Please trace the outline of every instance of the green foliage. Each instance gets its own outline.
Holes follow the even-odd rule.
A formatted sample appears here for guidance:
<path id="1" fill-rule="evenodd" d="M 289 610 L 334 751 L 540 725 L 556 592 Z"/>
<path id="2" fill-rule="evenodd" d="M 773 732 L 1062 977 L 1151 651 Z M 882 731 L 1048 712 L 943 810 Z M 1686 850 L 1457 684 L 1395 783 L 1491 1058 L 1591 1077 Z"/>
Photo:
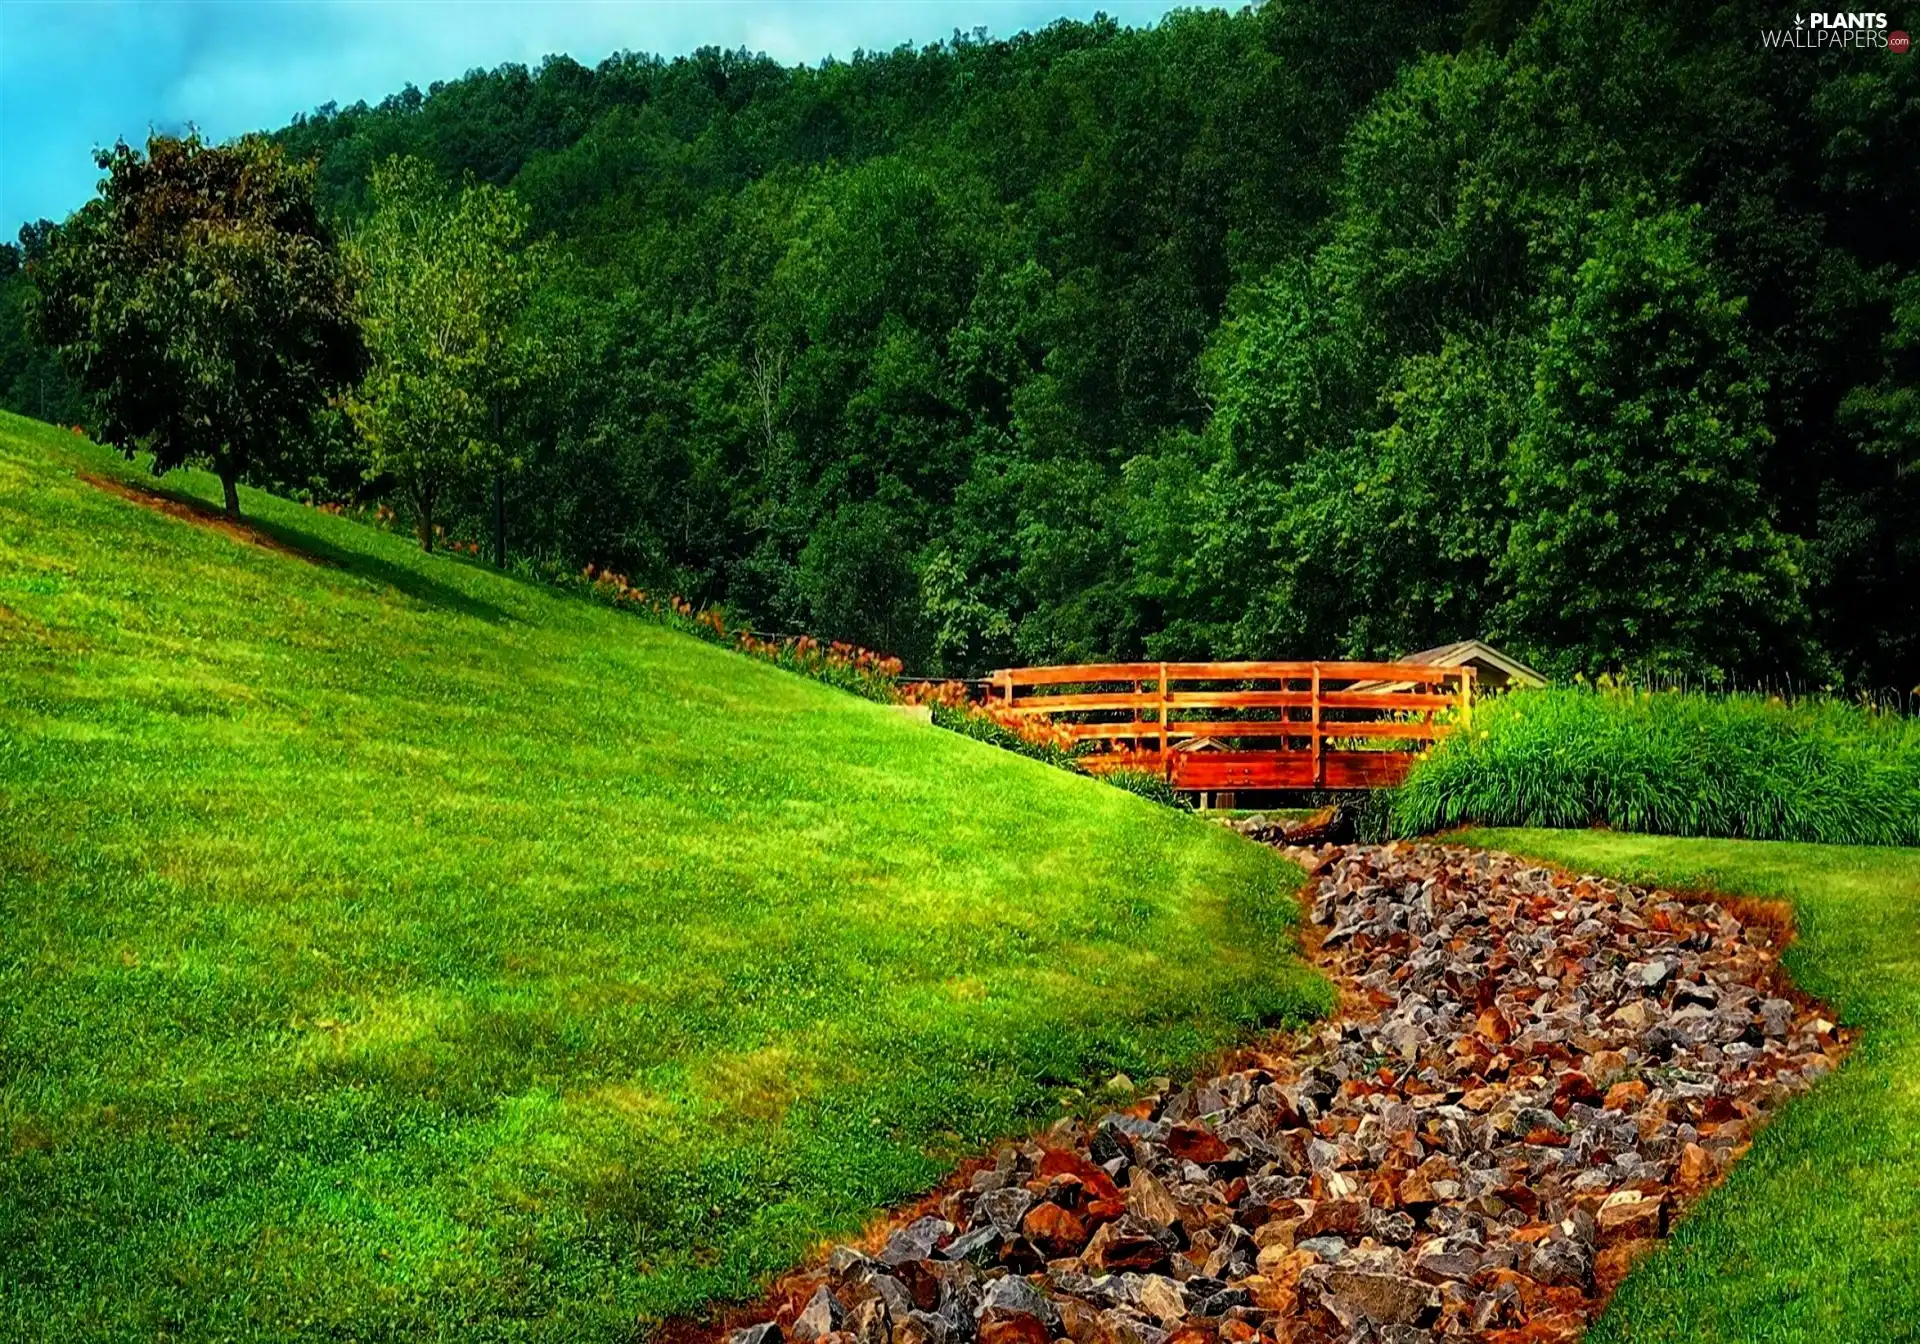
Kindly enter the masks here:
<path id="1" fill-rule="evenodd" d="M 796 68 L 738 51 L 509 66 L 298 119 L 277 138 L 316 171 L 327 213 L 364 228 L 377 166 L 411 155 L 445 180 L 512 192 L 548 256 L 515 332 L 545 352 L 505 407 L 499 448 L 487 424 L 461 440 L 518 462 L 503 509 L 512 550 L 566 571 L 595 563 L 771 631 L 813 630 L 887 648 L 920 672 L 962 676 L 1013 663 L 1156 656 L 1373 657 L 1483 635 L 1542 667 L 1905 688 L 1920 682 L 1920 490 L 1914 402 L 1920 195 L 1894 146 L 1920 134 L 1920 63 L 1883 52 L 1788 53 L 1755 41 L 1779 15 L 1749 0 L 1697 13 L 1647 2 L 1387 3 L 1342 9 L 1276 0 L 1237 12 L 1177 11 L 1148 29 L 1068 21 L 1002 41 L 973 36 Z M 491 483 L 484 472 L 452 472 L 431 505 L 451 535 L 491 535 Z M 0 399 L 18 407 L 45 384 L 0 338 Z"/>
<path id="2" fill-rule="evenodd" d="M 1714 677 L 1763 664 L 1768 653 L 1792 647 L 1796 618 L 1804 613 L 1796 546 L 1775 530 L 1761 484 L 1767 435 L 1740 326 L 1742 302 L 1721 296 L 1688 213 L 1645 218 L 1630 206 L 1600 216 L 1566 296 L 1554 302 L 1534 356 L 1533 388 L 1505 475 L 1513 508 L 1512 532 L 1495 572 L 1507 585 L 1494 628 L 1542 656 L 1550 670 L 1593 673 L 1619 667 Z"/>
<path id="3" fill-rule="evenodd" d="M 533 258 L 520 246 L 527 216 L 511 194 L 481 184 L 450 194 L 425 160 L 394 157 L 375 169 L 372 184 L 373 213 L 349 240 L 359 284 L 358 310 L 372 359 L 370 368 L 348 406 L 367 449 L 367 475 L 392 480 L 412 507 L 422 549 L 432 550 L 437 507 L 446 493 L 463 481 L 507 469 L 511 459 L 496 429 L 500 404 L 519 383 L 529 354 L 515 342 L 515 323 L 534 281 Z"/>
<path id="4" fill-rule="evenodd" d="M 1839 1020 L 1862 1033 L 1844 1067 L 1767 1122 L 1721 1186 L 1687 1212 L 1658 1253 L 1639 1262 L 1585 1338 L 1592 1344 L 1881 1344 L 1912 1339 L 1920 1313 L 1920 1115 L 1913 1102 L 1920 1063 L 1920 851 L 1653 837 L 1610 832 L 1473 831 L 1463 841 L 1536 856 L 1574 869 L 1675 890 L 1711 891 L 1790 904 L 1796 931 L 1783 959 L 1794 985 L 1835 1009 Z"/>
<path id="5" fill-rule="evenodd" d="M 0 415 L 0 1077 L 0 1337 L 62 1339 L 629 1341 L 665 1316 L 751 1295 L 766 1276 L 922 1189 L 978 1145 L 1048 1124 L 1069 1087 L 1187 1068 L 1261 1025 L 1328 1011 L 1329 989 L 1289 953 L 1297 871 L 1216 827 L 943 732 L 728 651 L 326 513 L 249 491 L 251 526 L 293 552 L 269 550 L 113 496 L 77 478 L 127 470 L 70 433 Z M 166 482 L 196 500 L 220 497 L 212 479 L 189 471 Z"/>
<path id="6" fill-rule="evenodd" d="M 27 268 L 35 292 L 28 309 L 39 341 L 58 351 L 68 371 L 99 407 L 96 435 L 127 453 L 149 452 L 157 474 L 187 463 L 205 463 L 221 476 L 228 513 L 237 513 L 237 480 L 250 473 L 272 472 L 295 446 L 317 409 L 359 373 L 363 347 L 352 317 L 346 274 L 312 200 L 312 168 L 291 162 L 280 146 L 254 135 L 221 147 L 155 134 L 144 153 L 122 142 L 95 157 L 104 173 L 100 194 L 60 227 Z"/>
<path id="7" fill-rule="evenodd" d="M 37 293 L 25 268 L 26 261 L 35 260 L 52 226 L 27 225 L 21 229 L 22 245 L 0 244 L 0 406 L 14 408 L 46 422 L 71 425 L 85 422 L 91 416 L 87 400 L 63 369 L 56 354 L 38 343 L 29 332 L 28 313 Z M 32 256 L 26 244 L 34 246 Z"/>
<path id="8" fill-rule="evenodd" d="M 1098 777 L 1108 784 L 1133 794 L 1170 807 L 1184 806 L 1182 800 L 1163 775 L 1153 771 L 1124 768 L 1104 772 Z"/>
<path id="9" fill-rule="evenodd" d="M 1920 722 L 1893 713 L 1823 698 L 1786 703 L 1770 697 L 1607 688 L 1517 691 L 1477 706 L 1471 731 L 1447 739 L 1418 764 L 1393 799 L 1394 824 L 1400 834 L 1419 834 L 1463 824 L 1575 827 L 1594 825 L 1658 834 L 1808 841 L 1841 844 L 1920 845 Z"/>
<path id="10" fill-rule="evenodd" d="M 935 704 L 931 709 L 935 725 L 974 740 L 1072 772 L 1079 773 L 1077 761 L 1082 752 L 1046 742 L 1030 740 L 991 718 L 967 708 Z"/>

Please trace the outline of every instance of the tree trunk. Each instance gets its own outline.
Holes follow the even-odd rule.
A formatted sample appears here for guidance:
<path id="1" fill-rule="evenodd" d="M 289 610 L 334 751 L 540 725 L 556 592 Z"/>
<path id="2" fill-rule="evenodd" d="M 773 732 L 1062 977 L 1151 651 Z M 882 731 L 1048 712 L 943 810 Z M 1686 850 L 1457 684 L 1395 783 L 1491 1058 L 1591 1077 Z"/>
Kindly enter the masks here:
<path id="1" fill-rule="evenodd" d="M 505 569 L 505 544 L 503 490 L 503 466 L 496 462 L 493 478 L 494 546 L 494 561 L 497 569 Z M 496 454 L 504 451 L 502 440 L 502 406 L 500 398 L 496 392 L 491 406 L 494 447 Z"/>
<path id="2" fill-rule="evenodd" d="M 494 529 L 494 560 L 496 568 L 505 570 L 505 540 L 502 471 L 496 467 L 493 482 Z"/>
<path id="3" fill-rule="evenodd" d="M 234 475 L 224 471 L 219 474 L 223 486 L 225 513 L 231 519 L 239 519 L 239 503 L 237 491 L 237 481 Z"/>
<path id="4" fill-rule="evenodd" d="M 430 554 L 433 550 L 433 531 L 430 511 L 420 508 L 417 512 L 417 536 L 423 551 Z"/>

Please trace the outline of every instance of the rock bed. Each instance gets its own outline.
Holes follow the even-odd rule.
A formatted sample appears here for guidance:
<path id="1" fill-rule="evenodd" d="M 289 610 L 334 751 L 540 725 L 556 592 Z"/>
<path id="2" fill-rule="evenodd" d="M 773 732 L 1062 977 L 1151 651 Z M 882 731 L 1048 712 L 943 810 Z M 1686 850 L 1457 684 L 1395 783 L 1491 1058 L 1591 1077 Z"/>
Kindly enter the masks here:
<path id="1" fill-rule="evenodd" d="M 1355 1344 L 1471 1339 L 1508 1342 L 1574 1339 L 1636 1257 L 1664 1235 L 1677 1207 L 1724 1174 L 1767 1112 L 1832 1069 L 1845 1046 L 1832 1021 L 1781 993 L 1774 928 L 1712 905 L 1593 877 L 1570 877 L 1497 853 L 1420 845 L 1291 851 L 1310 866 L 1319 962 L 1342 987 L 1343 1017 L 1185 1088 L 1150 1090 L 1095 1122 L 1063 1122 L 1038 1141 L 1006 1147 L 869 1253 L 849 1247 L 781 1285 L 774 1318 L 732 1333 L 729 1344 L 1054 1344 Z"/>

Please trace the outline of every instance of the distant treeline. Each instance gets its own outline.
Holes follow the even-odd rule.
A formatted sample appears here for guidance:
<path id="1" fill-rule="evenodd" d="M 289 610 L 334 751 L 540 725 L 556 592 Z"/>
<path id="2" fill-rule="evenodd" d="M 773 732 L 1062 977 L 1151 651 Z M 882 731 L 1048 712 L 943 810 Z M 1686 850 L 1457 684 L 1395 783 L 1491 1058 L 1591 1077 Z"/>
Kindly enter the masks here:
<path id="1" fill-rule="evenodd" d="M 1920 680 L 1920 176 L 1920 63 L 1889 51 L 1766 48 L 1778 7 L 1566 2 L 1330 5 L 1275 0 L 1244 12 L 1179 12 L 1150 29 L 1068 22 L 1002 42 L 970 37 L 799 69 L 739 52 L 508 66 L 351 108 L 325 107 L 276 133 L 292 153 L 318 157 L 321 207 L 346 229 L 366 215 L 370 170 L 398 153 L 514 191 L 553 250 L 525 319 L 546 359 L 504 412 L 521 467 L 505 481 L 509 548 L 728 605 L 737 620 L 889 649 L 916 671 L 961 674 L 1004 663 L 1170 656 L 1375 656 L 1481 634 L 1544 667 L 1907 687 Z M 0 395 L 18 411 L 77 419 L 57 375 L 16 334 L 25 275 L 0 279 Z M 315 444 L 309 490 L 334 498 L 365 488 L 339 444 Z M 479 482 L 445 519 L 460 536 L 490 534 L 491 498 Z"/>

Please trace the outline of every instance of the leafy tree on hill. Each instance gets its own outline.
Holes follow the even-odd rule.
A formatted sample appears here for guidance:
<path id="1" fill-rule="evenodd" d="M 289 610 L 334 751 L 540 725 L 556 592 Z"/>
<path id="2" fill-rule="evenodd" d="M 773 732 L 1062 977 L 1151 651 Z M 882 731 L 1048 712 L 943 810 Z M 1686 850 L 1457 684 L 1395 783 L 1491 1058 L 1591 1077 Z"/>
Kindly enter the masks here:
<path id="1" fill-rule="evenodd" d="M 51 235 L 28 245 L 27 272 L 37 291 L 28 306 L 37 339 L 57 350 L 70 375 L 99 405 L 96 436 L 129 454 L 149 450 L 157 474 L 189 462 L 205 463 L 221 478 L 228 515 L 238 515 L 237 483 L 251 471 L 272 467 L 297 445 L 315 411 L 359 373 L 364 351 L 352 317 L 348 283 L 330 231 L 314 211 L 311 166 L 290 162 L 277 144 L 256 135 L 216 148 L 197 139 L 154 135 L 144 153 L 123 143 L 96 156 L 105 176 L 98 195 Z"/>
<path id="2" fill-rule="evenodd" d="M 392 158 L 374 171 L 374 212 L 349 245 L 361 281 L 359 309 L 373 364 L 348 406 L 368 450 L 368 477 L 393 480 L 411 505 L 422 549 L 433 549 L 437 509 L 446 494 L 464 480 L 511 465 L 497 428 L 500 402 L 524 377 L 528 351 L 515 340 L 515 324 L 534 281 L 533 256 L 521 246 L 527 214 L 510 193 L 478 184 L 450 194 L 431 165 L 417 158 Z"/>

